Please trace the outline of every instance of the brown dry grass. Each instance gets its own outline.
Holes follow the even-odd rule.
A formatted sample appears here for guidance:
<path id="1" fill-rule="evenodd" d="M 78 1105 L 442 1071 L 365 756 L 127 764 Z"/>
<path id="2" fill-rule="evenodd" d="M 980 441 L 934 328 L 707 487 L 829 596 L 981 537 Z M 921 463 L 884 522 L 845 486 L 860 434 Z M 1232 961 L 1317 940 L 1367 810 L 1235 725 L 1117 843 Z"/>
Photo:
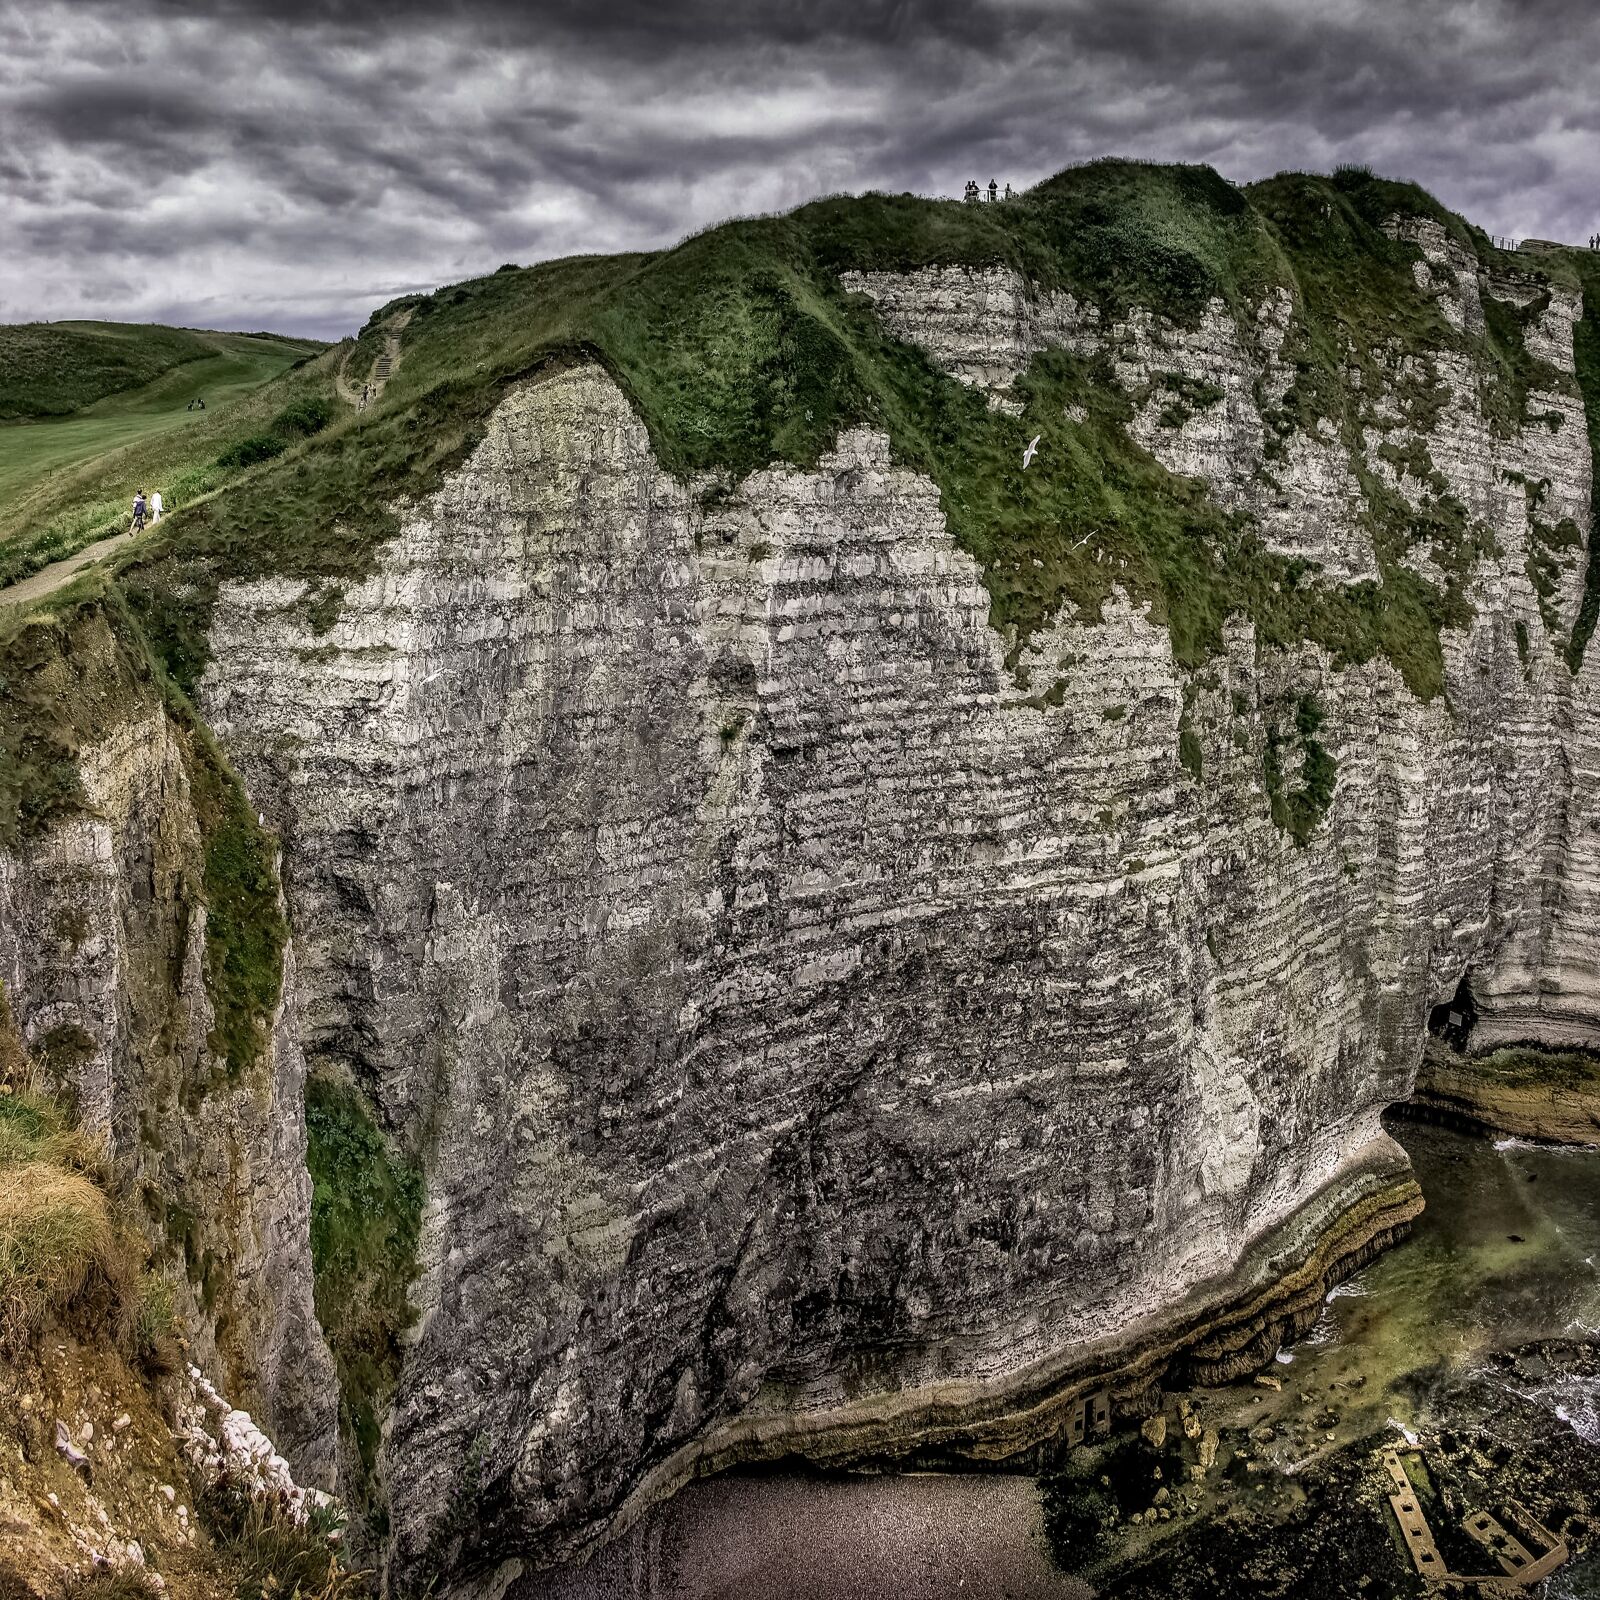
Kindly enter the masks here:
<path id="1" fill-rule="evenodd" d="M 117 1239 L 105 1193 L 80 1172 L 47 1161 L 33 1160 L 0 1165 L 0 1350 L 16 1351 L 30 1341 L 47 1315 L 61 1310 L 87 1291 L 96 1276 L 114 1288 L 126 1275 L 125 1261 Z"/>
<path id="2" fill-rule="evenodd" d="M 42 1075 L 20 1036 L 3 990 L 0 986 L 0 1356 L 16 1357 L 28 1346 L 47 1317 L 75 1304 L 107 1323 L 121 1342 L 132 1336 L 139 1298 L 132 1252 L 119 1235 L 106 1192 L 109 1172 L 104 1145 L 72 1124 L 60 1106 L 42 1091 Z"/>

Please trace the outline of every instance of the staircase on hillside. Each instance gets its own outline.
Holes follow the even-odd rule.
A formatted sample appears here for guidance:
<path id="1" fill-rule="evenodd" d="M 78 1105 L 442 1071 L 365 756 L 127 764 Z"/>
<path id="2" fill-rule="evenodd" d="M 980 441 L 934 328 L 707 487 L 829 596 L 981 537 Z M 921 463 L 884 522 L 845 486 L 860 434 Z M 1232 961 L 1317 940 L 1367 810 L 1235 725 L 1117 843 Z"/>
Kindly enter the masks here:
<path id="1" fill-rule="evenodd" d="M 374 362 L 369 381 L 370 391 L 368 403 L 375 402 L 380 396 L 389 378 L 398 367 L 401 359 L 401 347 L 400 334 L 411 319 L 411 308 L 407 308 L 391 319 L 386 328 L 385 348 Z"/>

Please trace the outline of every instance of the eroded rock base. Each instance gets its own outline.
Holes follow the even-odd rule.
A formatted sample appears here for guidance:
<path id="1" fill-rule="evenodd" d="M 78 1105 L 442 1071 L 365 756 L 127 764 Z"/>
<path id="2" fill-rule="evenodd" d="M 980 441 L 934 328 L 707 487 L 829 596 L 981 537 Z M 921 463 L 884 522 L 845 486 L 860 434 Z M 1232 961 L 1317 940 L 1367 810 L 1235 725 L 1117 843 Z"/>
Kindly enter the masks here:
<path id="1" fill-rule="evenodd" d="M 634 1496 L 612 1529 L 627 1535 L 652 1507 L 691 1479 L 739 1467 L 780 1462 L 836 1471 L 941 1471 L 994 1463 L 1022 1472 L 1042 1469 L 1075 1441 L 1075 1423 L 1109 1399 L 1113 1427 L 1126 1427 L 1149 1412 L 1162 1387 L 1224 1383 L 1269 1364 L 1279 1347 L 1303 1334 L 1317 1320 L 1327 1291 L 1404 1234 L 1422 1209 L 1422 1193 L 1395 1147 L 1385 1142 L 1337 1179 L 1287 1226 L 1257 1244 L 1238 1275 L 1229 1283 L 1207 1285 L 1165 1317 L 1152 1317 L 1129 1338 L 1106 1343 L 985 1395 L 969 1384 L 875 1399 L 849 1411 L 782 1417 L 769 1396 L 713 1434 L 700 1451 L 679 1453 Z M 543 1578 L 504 1569 L 502 1593 L 532 1597 Z"/>
<path id="2" fill-rule="evenodd" d="M 1525 1048 L 1501 1050 L 1476 1060 L 1435 1043 L 1425 1055 L 1406 1114 L 1519 1137 L 1563 1144 L 1600 1145 L 1600 1057 L 1578 1052 L 1554 1052 Z"/>

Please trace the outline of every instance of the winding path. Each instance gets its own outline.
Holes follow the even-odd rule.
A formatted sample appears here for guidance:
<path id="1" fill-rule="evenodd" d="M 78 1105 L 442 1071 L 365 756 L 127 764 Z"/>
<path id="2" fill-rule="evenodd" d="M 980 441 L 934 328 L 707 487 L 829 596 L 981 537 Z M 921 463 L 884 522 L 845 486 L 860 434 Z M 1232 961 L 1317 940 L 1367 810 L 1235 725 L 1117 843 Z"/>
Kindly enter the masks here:
<path id="1" fill-rule="evenodd" d="M 132 543 L 135 536 L 130 532 L 123 532 L 100 540 L 0 590 L 0 607 L 12 607 L 37 601 L 64 587 L 82 571 L 118 549 Z"/>
<path id="2" fill-rule="evenodd" d="M 33 603 L 64 587 L 88 567 L 133 541 L 134 534 L 123 532 L 99 540 L 17 582 L 0 589 L 0 609 Z M 402 355 L 400 335 L 411 319 L 413 309 L 408 307 L 391 317 L 385 326 L 385 348 L 374 362 L 368 382 L 371 388 L 369 404 L 377 400 L 388 380 L 400 366 Z M 353 408 L 360 409 L 360 396 L 348 377 L 349 355 L 355 350 L 353 345 L 335 371 L 335 388 L 340 398 Z"/>
<path id="3" fill-rule="evenodd" d="M 390 318 L 384 326 L 385 344 L 383 352 L 375 359 L 366 382 L 369 389 L 368 405 L 379 399 L 388 380 L 399 367 L 402 359 L 401 334 L 412 318 L 413 308 L 408 306 Z M 354 344 L 346 352 L 336 374 L 336 389 L 343 400 L 358 410 L 361 406 L 360 392 L 348 374 L 349 359 L 355 348 Z"/>

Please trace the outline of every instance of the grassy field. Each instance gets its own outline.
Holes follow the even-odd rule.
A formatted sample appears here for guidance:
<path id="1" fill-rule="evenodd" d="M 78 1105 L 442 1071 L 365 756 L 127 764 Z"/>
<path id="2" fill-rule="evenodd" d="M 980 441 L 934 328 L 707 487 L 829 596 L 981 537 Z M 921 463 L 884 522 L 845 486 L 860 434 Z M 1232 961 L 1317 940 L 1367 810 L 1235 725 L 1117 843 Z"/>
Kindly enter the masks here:
<path id="1" fill-rule="evenodd" d="M 106 395 L 69 415 L 0 422 L 0 583 L 10 582 L 128 521 L 130 501 L 137 488 L 160 489 L 170 512 L 226 482 L 231 469 L 218 460 L 242 441 L 269 432 L 275 414 L 311 396 L 332 407 L 334 353 L 315 343 L 263 335 L 206 333 L 186 335 L 200 350 L 136 386 Z M 205 411 L 186 409 L 196 396 L 206 401 Z"/>
<path id="2" fill-rule="evenodd" d="M 66 416 L 11 422 L 0 428 L 0 506 L 22 500 L 31 482 L 62 469 L 144 441 L 164 431 L 195 428 L 302 359 L 317 352 L 321 346 L 251 335 L 204 335 L 210 354 L 170 368 L 144 385 L 112 394 Z M 186 410 L 195 397 L 205 398 L 206 412 Z"/>
<path id="3" fill-rule="evenodd" d="M 110 395 L 143 386 L 178 365 L 204 358 L 215 352 L 210 333 L 155 325 L 79 321 L 0 325 L 0 420 L 70 415 Z"/>

